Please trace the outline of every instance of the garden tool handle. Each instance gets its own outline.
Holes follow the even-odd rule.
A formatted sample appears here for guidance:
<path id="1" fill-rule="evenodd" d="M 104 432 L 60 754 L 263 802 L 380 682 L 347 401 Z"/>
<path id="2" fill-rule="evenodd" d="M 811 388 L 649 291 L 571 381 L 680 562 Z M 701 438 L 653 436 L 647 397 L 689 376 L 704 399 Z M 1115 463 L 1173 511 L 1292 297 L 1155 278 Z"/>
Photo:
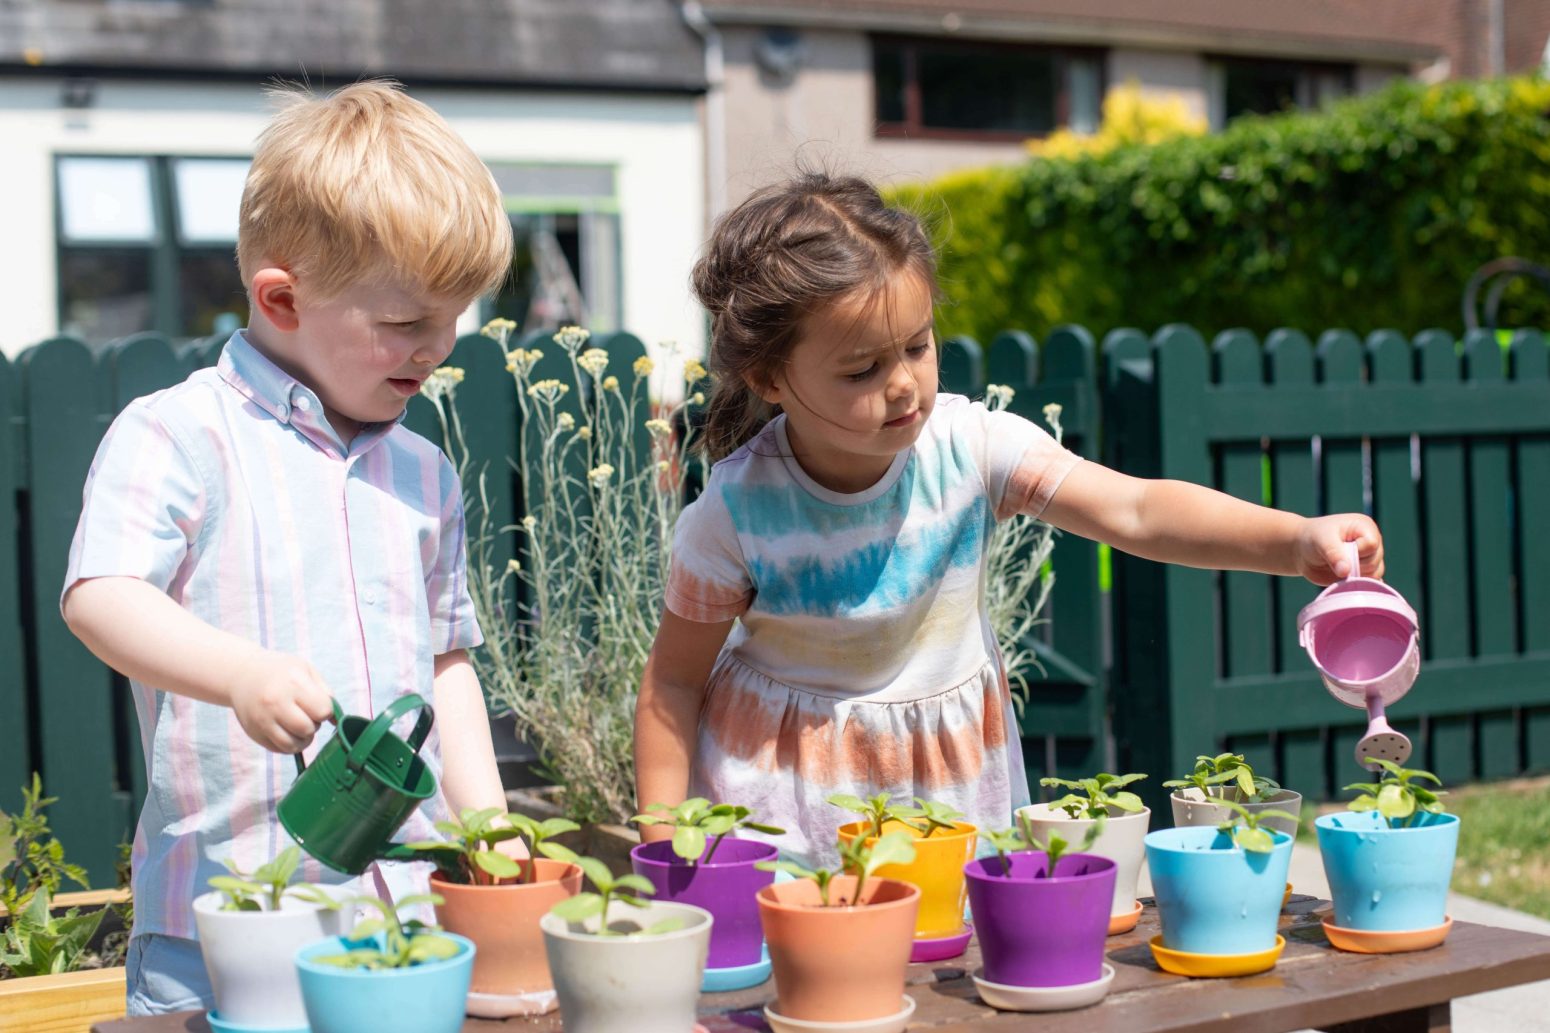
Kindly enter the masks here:
<path id="1" fill-rule="evenodd" d="M 342 723 L 344 715 L 340 706 L 337 701 L 331 698 L 332 713 L 332 719 L 337 728 L 342 727 Z M 306 765 L 302 752 L 298 751 L 294 755 L 298 776 L 305 771 Z"/>
<path id="2" fill-rule="evenodd" d="M 433 723 L 434 714 L 431 704 L 419 695 L 411 693 L 394 700 L 376 716 L 349 749 L 347 756 L 347 765 L 357 776 L 362 771 L 383 736 L 389 732 L 392 724 L 399 718 L 417 708 L 421 712 L 407 742 L 417 754 Z"/>

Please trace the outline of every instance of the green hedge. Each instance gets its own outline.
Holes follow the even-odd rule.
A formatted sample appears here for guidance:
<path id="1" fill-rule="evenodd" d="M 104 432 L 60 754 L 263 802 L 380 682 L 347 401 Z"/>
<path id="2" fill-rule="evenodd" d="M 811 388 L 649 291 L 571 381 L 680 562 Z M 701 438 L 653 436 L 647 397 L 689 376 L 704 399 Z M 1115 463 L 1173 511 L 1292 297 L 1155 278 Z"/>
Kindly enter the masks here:
<path id="1" fill-rule="evenodd" d="M 1069 322 L 1100 331 L 1123 325 L 1149 329 L 1180 321 L 1207 331 L 1243 326 L 1262 333 L 1277 327 L 1395 328 L 1410 333 L 1432 326 L 1462 329 L 1461 298 L 1469 274 L 1489 259 L 1513 254 L 1550 265 L 1550 83 L 1538 78 L 1422 85 L 1406 81 L 1315 113 L 1241 118 L 1221 133 L 1066 160 L 1032 160 L 1019 167 L 971 171 L 896 189 L 893 198 L 922 213 L 935 229 L 941 255 L 941 332 L 972 334 L 983 341 L 1009 326 L 1039 334 Z M 1501 309 L 1503 325 L 1550 325 L 1550 296 L 1519 283 Z"/>

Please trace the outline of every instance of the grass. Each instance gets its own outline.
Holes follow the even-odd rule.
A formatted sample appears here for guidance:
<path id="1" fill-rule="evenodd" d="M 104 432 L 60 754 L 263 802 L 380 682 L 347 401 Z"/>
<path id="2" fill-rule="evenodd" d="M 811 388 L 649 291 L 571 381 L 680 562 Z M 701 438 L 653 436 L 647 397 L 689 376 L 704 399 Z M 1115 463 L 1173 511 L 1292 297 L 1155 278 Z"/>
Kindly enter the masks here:
<path id="1" fill-rule="evenodd" d="M 1461 817 L 1459 848 L 1452 889 L 1462 894 L 1550 919 L 1550 780 L 1542 780 L 1463 788 L 1444 798 L 1449 811 Z"/>

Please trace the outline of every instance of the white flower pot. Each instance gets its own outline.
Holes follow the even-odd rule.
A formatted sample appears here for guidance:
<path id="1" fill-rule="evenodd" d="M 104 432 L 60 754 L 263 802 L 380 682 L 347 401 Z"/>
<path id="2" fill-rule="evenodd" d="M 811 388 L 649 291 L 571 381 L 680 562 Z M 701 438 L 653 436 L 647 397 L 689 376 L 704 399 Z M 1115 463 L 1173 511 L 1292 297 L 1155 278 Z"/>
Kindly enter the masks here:
<path id="1" fill-rule="evenodd" d="M 1170 798 L 1175 827 L 1204 826 L 1215 826 L 1237 817 L 1236 812 L 1214 799 L 1209 798 L 1198 788 L 1191 786 L 1174 791 Z M 1300 815 L 1302 796 L 1295 791 L 1280 789 L 1261 801 L 1241 804 L 1251 813 L 1272 809 L 1282 810 L 1294 815 Z M 1295 839 L 1298 831 L 1298 820 L 1273 817 L 1264 820 L 1264 826 L 1287 834 Z M 1228 786 L 1228 800 L 1241 803 L 1237 790 Z"/>
<path id="2" fill-rule="evenodd" d="M 682 924 L 676 930 L 652 935 L 596 935 L 599 917 L 572 924 L 550 913 L 539 920 L 566 1033 L 686 1033 L 693 1029 L 712 923 L 709 911 L 689 905 L 655 901 L 643 908 L 614 904 L 609 913 L 610 928 L 647 928 L 669 918 L 679 918 Z"/>
<path id="3" fill-rule="evenodd" d="M 1046 843 L 1050 832 L 1057 832 L 1068 844 L 1068 853 L 1083 852 L 1115 861 L 1116 876 L 1111 918 L 1131 915 L 1136 907 L 1136 889 L 1141 867 L 1145 859 L 1145 837 L 1148 831 L 1150 810 L 1145 808 L 1135 814 L 1120 812 L 1107 818 L 1104 829 L 1090 848 L 1081 848 L 1081 842 L 1095 819 L 1069 817 L 1065 811 L 1040 802 L 1017 810 L 1019 824 L 1025 816 L 1034 835 Z"/>
<path id="4" fill-rule="evenodd" d="M 336 911 L 291 898 L 283 898 L 281 911 L 222 911 L 223 894 L 212 891 L 196 898 L 193 905 L 201 949 L 220 1018 L 231 1023 L 260 1028 L 296 1029 L 308 1025 L 293 956 L 299 948 L 325 938 L 343 935 L 354 910 L 347 906 Z"/>

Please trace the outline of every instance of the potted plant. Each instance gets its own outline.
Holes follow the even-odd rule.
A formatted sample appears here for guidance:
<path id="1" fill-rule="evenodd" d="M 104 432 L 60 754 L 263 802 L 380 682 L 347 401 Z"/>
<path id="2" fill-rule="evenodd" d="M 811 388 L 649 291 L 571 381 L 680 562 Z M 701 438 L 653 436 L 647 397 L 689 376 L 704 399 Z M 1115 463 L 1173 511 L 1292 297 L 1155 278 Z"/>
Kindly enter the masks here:
<path id="1" fill-rule="evenodd" d="M 1324 815 L 1314 821 L 1319 847 L 1334 906 L 1326 927 L 1370 933 L 1434 933 L 1433 937 L 1408 938 L 1403 946 L 1394 938 L 1365 937 L 1355 949 L 1373 951 L 1415 949 L 1440 943 L 1447 933 L 1446 900 L 1456 853 L 1460 822 L 1458 816 L 1446 813 L 1439 797 L 1446 794 L 1419 783 L 1441 784 L 1431 772 L 1404 768 L 1388 760 L 1379 760 L 1384 775 L 1378 782 L 1345 786 L 1360 793 L 1349 805 L 1349 812 Z M 1335 943 L 1338 932 L 1329 936 Z"/>
<path id="2" fill-rule="evenodd" d="M 910 863 L 894 863 L 878 873 L 881 878 L 905 881 L 920 887 L 921 893 L 911 961 L 941 960 L 962 954 L 972 934 L 963 921 L 966 901 L 964 867 L 973 857 L 978 831 L 974 825 L 959 820 L 961 813 L 946 805 L 915 798 L 915 806 L 892 803 L 885 792 L 864 800 L 848 794 L 829 795 L 828 802 L 861 815 L 863 820 L 841 825 L 837 831 L 842 844 L 858 836 L 873 844 L 887 833 L 899 832 L 914 840 L 914 855 Z"/>
<path id="3" fill-rule="evenodd" d="M 336 936 L 302 947 L 295 954 L 294 965 L 298 973 L 310 1033 L 460 1033 L 476 949 L 470 940 L 415 920 L 401 921 L 398 910 L 425 904 L 439 905 L 443 902 L 434 894 L 408 895 L 394 905 L 368 895 L 349 902 L 376 910 L 382 917 L 360 921 L 346 937 Z"/>
<path id="4" fill-rule="evenodd" d="M 256 1028 L 293 1030 L 306 1029 L 307 1021 L 293 959 L 298 948 L 344 931 L 344 919 L 340 901 L 322 888 L 308 883 L 292 883 L 301 862 L 301 849 L 293 844 L 247 875 L 229 857 L 224 862 L 230 874 L 209 879 L 211 890 L 194 899 L 193 908 L 201 951 L 216 1002 L 215 1015 L 226 1023 Z"/>
<path id="5" fill-rule="evenodd" d="M 1283 942 L 1276 931 L 1293 838 L 1287 833 L 1267 827 L 1268 820 L 1291 816 L 1272 811 L 1251 811 L 1235 801 L 1221 801 L 1233 815 L 1219 827 L 1187 826 L 1149 833 L 1145 845 L 1162 926 L 1161 947 L 1188 955 L 1255 956 L 1277 949 Z"/>
<path id="6" fill-rule="evenodd" d="M 713 971 L 761 966 L 764 945 L 755 894 L 773 881 L 773 873 L 757 867 L 760 862 L 776 859 L 779 850 L 772 844 L 733 836 L 735 831 L 746 830 L 777 836 L 785 830 L 753 821 L 749 808 L 726 803 L 713 804 L 706 798 L 692 798 L 675 807 L 655 803 L 630 820 L 641 825 L 672 825 L 673 839 L 641 844 L 631 851 L 632 871 L 652 882 L 655 900 L 689 904 L 709 910 L 713 917 L 707 967 Z M 761 983 L 768 973 L 754 972 L 747 977 Z"/>
<path id="7" fill-rule="evenodd" d="M 1272 817 L 1267 823 L 1269 827 L 1295 837 L 1300 819 L 1301 794 L 1281 787 L 1276 781 L 1256 773 L 1242 754 L 1223 753 L 1215 756 L 1198 756 L 1193 770 L 1185 777 L 1164 782 L 1162 786 L 1175 790 L 1170 798 L 1175 826 L 1217 826 L 1232 820 L 1233 810 L 1222 805 L 1224 801 L 1237 803 L 1252 813 L 1274 809 L 1282 812 L 1282 817 Z"/>
<path id="8" fill-rule="evenodd" d="M 56 893 L 66 879 L 87 887 L 85 870 L 65 860 L 63 845 L 52 835 L 44 810 L 56 800 L 42 795 L 41 780 L 34 774 L 30 787 L 21 787 L 22 810 L 0 814 L 0 988 L 0 1029 L 34 1029 L 65 1013 L 84 1026 L 124 1016 L 126 995 L 123 956 L 131 908 L 127 889 Z M 127 886 L 127 864 L 120 867 Z"/>
<path id="9" fill-rule="evenodd" d="M 713 919 L 705 909 L 682 903 L 649 901 L 655 889 L 647 878 L 633 873 L 615 878 L 600 860 L 572 855 L 597 892 L 582 892 L 558 904 L 539 921 L 566 1031 L 572 1033 L 686 1033 L 693 1028 Z"/>
<path id="10" fill-rule="evenodd" d="M 577 824 L 562 817 L 539 820 L 493 809 L 465 809 L 456 818 L 435 824 L 447 840 L 408 843 L 419 856 L 436 862 L 438 872 L 430 878 L 432 891 L 443 900 L 436 908 L 437 920 L 446 931 L 466 937 L 477 945 L 470 986 L 469 1012 L 487 1017 L 545 1013 L 557 1006 L 538 922 L 556 903 L 574 895 L 581 889 L 581 868 L 568 860 L 569 852 L 548 841 L 553 837 L 578 829 Z M 498 851 L 495 845 L 519 838 L 526 847 L 527 860 L 516 860 Z"/>
<path id="11" fill-rule="evenodd" d="M 1019 808 L 1016 815 L 1030 836 L 1050 837 L 1058 834 L 1071 837 L 1085 836 L 1088 826 L 1097 830 L 1091 844 L 1083 847 L 1083 852 L 1112 859 L 1117 867 L 1108 933 L 1114 934 L 1134 929 L 1142 909 L 1135 892 L 1145 853 L 1145 841 L 1151 813 L 1136 794 L 1124 788 L 1148 777 L 1137 773 L 1118 775 L 1100 773 L 1077 781 L 1042 777 L 1040 786 L 1068 789 L 1068 794 L 1053 801 Z"/>
<path id="12" fill-rule="evenodd" d="M 1088 987 L 1090 995 L 1062 995 L 1054 1007 L 1078 1007 L 1101 999 L 1114 972 L 1103 963 L 1117 865 L 1112 859 L 1086 852 L 1102 833 L 1102 820 L 1086 823 L 1079 853 L 1067 853 L 1068 843 L 1055 831 L 1042 843 L 1031 834 L 1027 826 L 988 833 L 983 837 L 996 849 L 996 855 L 971 861 L 965 868 L 969 900 L 984 964 L 981 991 L 990 1004 L 1020 1010 L 1052 1006 L 1037 994 L 997 993 L 1008 989 Z"/>
<path id="13" fill-rule="evenodd" d="M 909 865 L 922 840 L 900 829 L 876 838 L 856 836 L 840 841 L 841 868 L 809 870 L 788 861 L 762 862 L 765 867 L 796 876 L 795 880 L 768 885 L 758 892 L 760 914 L 774 972 L 777 1002 L 765 1012 L 778 1031 L 781 1019 L 832 1023 L 868 1020 L 895 1020 L 869 1029 L 881 1033 L 886 1029 L 904 1029 L 915 1003 L 904 995 L 905 971 L 908 966 L 922 891 L 915 885 L 878 875 L 888 865 Z"/>

